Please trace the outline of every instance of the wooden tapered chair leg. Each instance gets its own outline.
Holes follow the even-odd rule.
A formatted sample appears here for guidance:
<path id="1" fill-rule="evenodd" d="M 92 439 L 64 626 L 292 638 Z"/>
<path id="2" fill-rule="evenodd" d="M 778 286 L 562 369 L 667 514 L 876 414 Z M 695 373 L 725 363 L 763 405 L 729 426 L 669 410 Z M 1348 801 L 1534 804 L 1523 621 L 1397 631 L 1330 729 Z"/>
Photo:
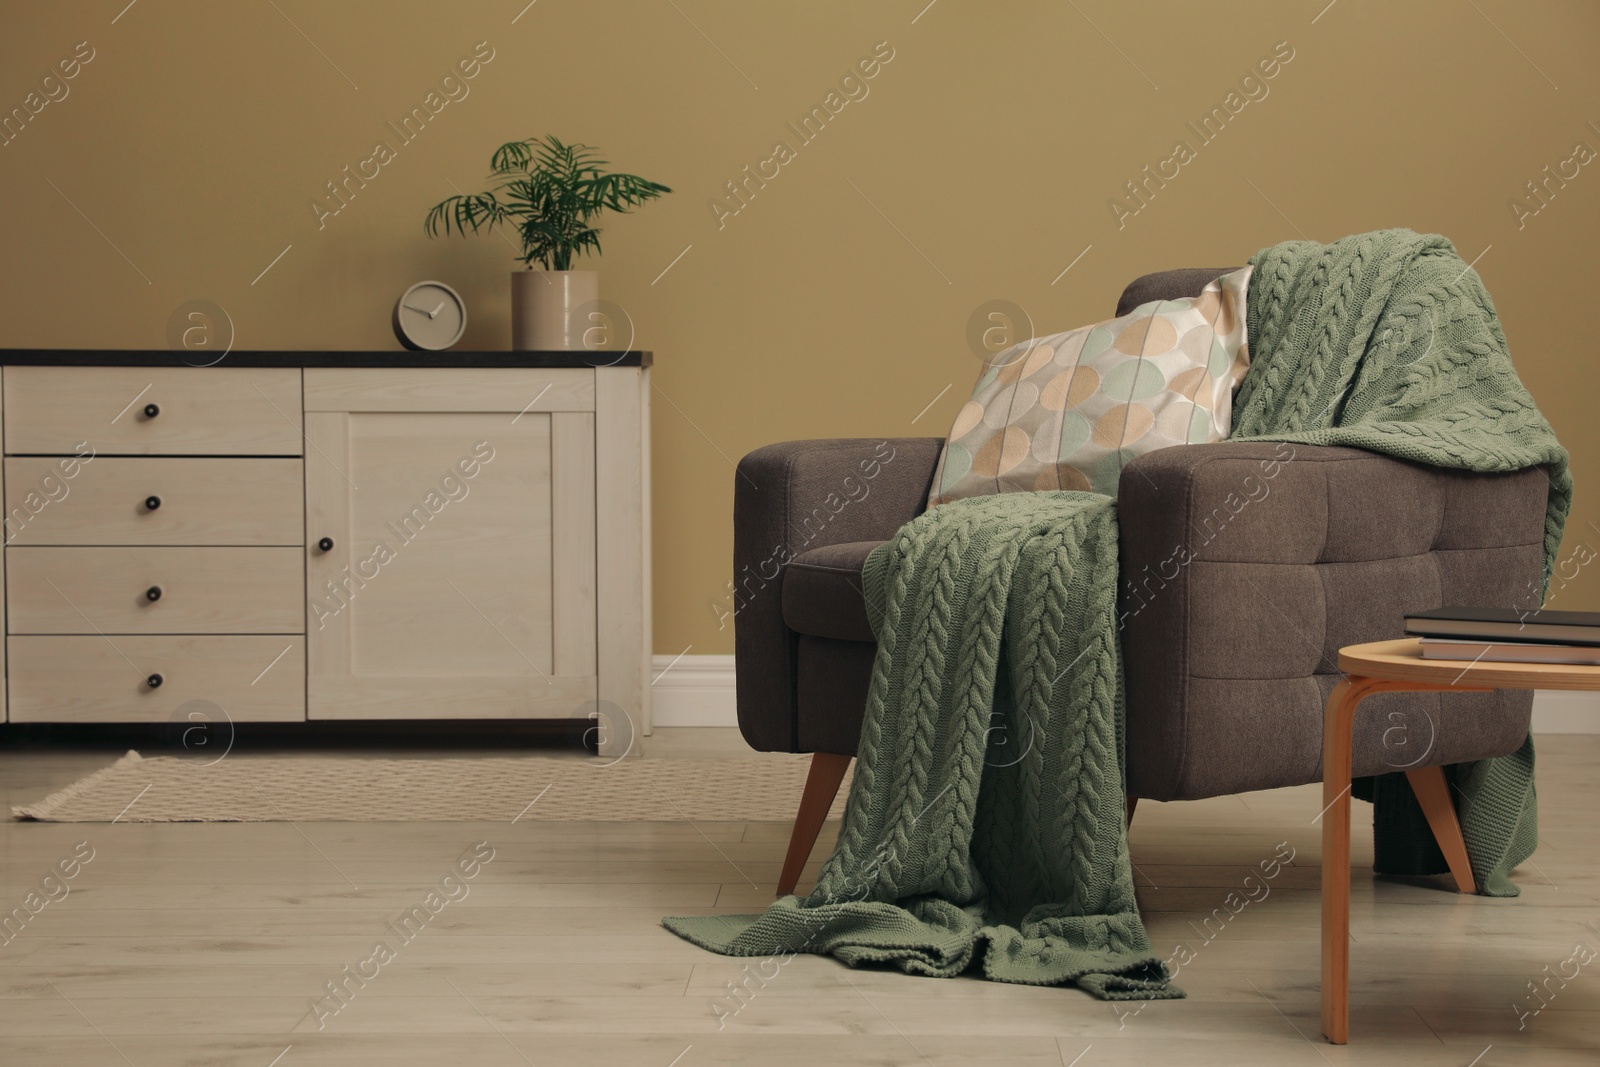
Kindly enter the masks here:
<path id="1" fill-rule="evenodd" d="M 1475 881 L 1457 816 L 1442 767 L 1434 766 L 1406 771 L 1407 778 L 1446 860 L 1460 892 L 1468 894 L 1476 892 Z"/>
<path id="2" fill-rule="evenodd" d="M 781 897 L 793 892 L 853 757 L 831 753 L 817 752 L 813 756 L 777 889 L 777 895 Z"/>

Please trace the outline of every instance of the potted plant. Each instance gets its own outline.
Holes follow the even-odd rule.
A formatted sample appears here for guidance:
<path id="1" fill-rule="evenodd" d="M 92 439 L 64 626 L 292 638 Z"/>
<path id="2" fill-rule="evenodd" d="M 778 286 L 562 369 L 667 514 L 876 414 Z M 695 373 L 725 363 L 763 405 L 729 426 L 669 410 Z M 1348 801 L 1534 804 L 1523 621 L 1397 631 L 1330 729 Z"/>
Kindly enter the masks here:
<path id="1" fill-rule="evenodd" d="M 571 269 L 575 258 L 587 252 L 600 253 L 599 229 L 590 223 L 604 210 L 622 213 L 672 190 L 665 186 L 633 175 L 604 173 L 605 160 L 596 159 L 590 146 L 563 143 L 552 136 L 509 142 L 492 154 L 490 178 L 496 185 L 484 193 L 452 196 L 430 209 L 423 228 L 430 237 L 454 230 L 463 235 L 506 223 L 516 229 L 522 242 L 519 258 L 528 268 L 511 273 L 513 350 L 582 349 L 583 324 L 574 320 L 573 311 L 600 298 L 596 271 Z"/>

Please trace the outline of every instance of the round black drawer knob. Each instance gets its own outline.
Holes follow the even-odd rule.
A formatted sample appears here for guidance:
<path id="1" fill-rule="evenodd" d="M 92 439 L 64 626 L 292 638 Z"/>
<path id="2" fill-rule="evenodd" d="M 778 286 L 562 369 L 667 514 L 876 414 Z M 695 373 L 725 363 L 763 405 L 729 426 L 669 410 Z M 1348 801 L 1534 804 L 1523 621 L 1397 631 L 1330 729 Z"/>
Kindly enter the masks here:
<path id="1" fill-rule="evenodd" d="M 153 602 L 158 601 L 162 596 L 162 589 L 158 586 L 152 586 L 147 589 L 145 594 L 148 601 Z"/>
<path id="2" fill-rule="evenodd" d="M 323 537 L 318 542 L 318 548 L 324 553 L 332 551 L 335 543 L 330 537 Z"/>
<path id="3" fill-rule="evenodd" d="M 153 689 L 158 688 L 163 684 L 164 680 L 163 676 L 158 673 L 152 673 L 147 677 L 146 682 L 147 686 Z"/>
<path id="4" fill-rule="evenodd" d="M 146 509 L 151 511 L 159 509 L 162 502 L 160 496 L 152 495 L 146 498 L 144 502 Z"/>
<path id="5" fill-rule="evenodd" d="M 160 414 L 160 409 L 158 405 L 154 403 L 150 403 L 145 406 L 143 410 L 145 417 L 152 420 Z"/>

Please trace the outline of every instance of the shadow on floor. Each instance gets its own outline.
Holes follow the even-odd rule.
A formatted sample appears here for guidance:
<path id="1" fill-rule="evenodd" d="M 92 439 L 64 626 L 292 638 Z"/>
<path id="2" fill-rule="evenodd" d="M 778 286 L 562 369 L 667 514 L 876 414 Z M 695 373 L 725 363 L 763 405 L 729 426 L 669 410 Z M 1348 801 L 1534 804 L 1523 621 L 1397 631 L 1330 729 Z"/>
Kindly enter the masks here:
<path id="1" fill-rule="evenodd" d="M 592 723 L 585 719 L 565 720 L 380 720 L 280 723 L 179 722 L 99 724 L 22 723 L 0 724 L 0 751 L 74 753 L 139 751 L 143 756 L 221 754 L 225 752 L 261 754 L 313 750 L 351 754 L 380 751 L 387 757 L 513 750 L 540 750 L 594 754 L 596 734 Z"/>

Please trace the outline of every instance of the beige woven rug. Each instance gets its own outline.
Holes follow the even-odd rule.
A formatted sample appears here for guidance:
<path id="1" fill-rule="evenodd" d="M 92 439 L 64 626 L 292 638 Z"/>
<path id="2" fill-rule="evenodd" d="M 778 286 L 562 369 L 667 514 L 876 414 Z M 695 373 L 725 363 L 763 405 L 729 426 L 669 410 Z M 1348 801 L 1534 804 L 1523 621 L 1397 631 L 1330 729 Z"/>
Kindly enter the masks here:
<path id="1" fill-rule="evenodd" d="M 810 763 L 807 755 L 715 760 L 629 759 L 611 764 L 580 758 L 522 757 L 378 759 L 317 756 L 251 757 L 235 755 L 207 765 L 179 757 L 143 758 L 133 753 L 34 804 L 12 807 L 16 818 L 58 822 L 459 821 L 793 821 Z M 829 817 L 840 817 L 851 779 L 847 775 Z"/>

